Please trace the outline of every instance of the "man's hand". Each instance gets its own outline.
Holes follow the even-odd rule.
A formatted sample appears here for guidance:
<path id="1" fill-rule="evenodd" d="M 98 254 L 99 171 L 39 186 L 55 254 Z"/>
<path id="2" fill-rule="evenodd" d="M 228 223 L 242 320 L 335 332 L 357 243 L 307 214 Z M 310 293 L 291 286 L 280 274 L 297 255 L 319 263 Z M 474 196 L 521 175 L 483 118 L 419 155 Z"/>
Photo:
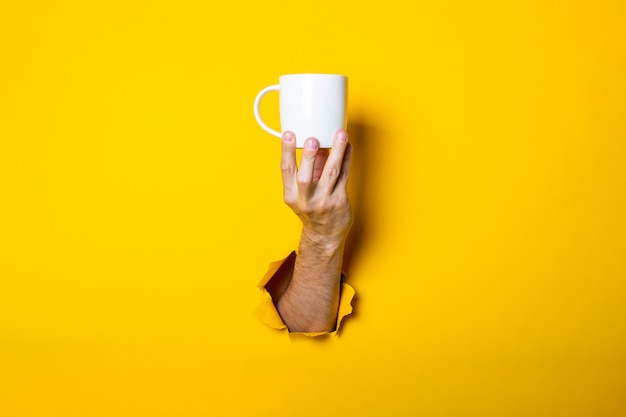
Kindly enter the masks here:
<path id="1" fill-rule="evenodd" d="M 303 237 L 309 239 L 318 244 L 323 244 L 330 249 L 336 248 L 344 242 L 352 223 L 352 213 L 346 190 L 352 148 L 348 141 L 347 133 L 343 130 L 338 130 L 335 136 L 330 156 L 327 149 L 319 149 L 319 142 L 314 138 L 308 138 L 305 142 L 299 169 L 296 164 L 296 144 L 295 135 L 291 132 L 285 132 L 283 136 L 281 165 L 284 190 L 284 200 L 302 221 L 303 225 Z"/>
<path id="2" fill-rule="evenodd" d="M 299 169 L 296 162 L 296 143 L 295 136 L 291 131 L 283 134 L 281 166 L 284 189 L 284 200 L 301 220 L 303 225 L 301 240 L 291 279 L 277 302 L 278 311 L 290 331 L 307 332 L 330 331 L 334 328 L 337 317 L 340 293 L 341 268 L 345 241 L 352 223 L 352 212 L 347 193 L 347 182 L 352 148 L 348 141 L 347 133 L 343 130 L 338 130 L 335 136 L 330 154 L 327 149 L 319 149 L 319 142 L 314 138 L 308 138 L 305 142 Z"/>

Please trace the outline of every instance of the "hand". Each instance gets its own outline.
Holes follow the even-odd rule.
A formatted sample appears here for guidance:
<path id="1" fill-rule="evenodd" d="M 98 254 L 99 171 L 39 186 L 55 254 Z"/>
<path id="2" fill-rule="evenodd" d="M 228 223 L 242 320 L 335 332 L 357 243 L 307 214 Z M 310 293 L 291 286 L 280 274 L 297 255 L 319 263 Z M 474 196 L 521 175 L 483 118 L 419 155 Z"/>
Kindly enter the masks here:
<path id="1" fill-rule="evenodd" d="M 333 250 L 343 245 L 352 223 L 352 212 L 347 193 L 347 184 L 352 147 L 348 142 L 347 133 L 343 130 L 338 130 L 335 135 L 331 152 L 326 149 L 320 149 L 316 138 L 308 138 L 305 142 L 299 169 L 296 164 L 296 140 L 294 132 L 287 131 L 283 134 L 281 166 L 284 190 L 284 201 L 303 222 L 303 233 L 302 238 L 310 241 L 309 243 Z"/>

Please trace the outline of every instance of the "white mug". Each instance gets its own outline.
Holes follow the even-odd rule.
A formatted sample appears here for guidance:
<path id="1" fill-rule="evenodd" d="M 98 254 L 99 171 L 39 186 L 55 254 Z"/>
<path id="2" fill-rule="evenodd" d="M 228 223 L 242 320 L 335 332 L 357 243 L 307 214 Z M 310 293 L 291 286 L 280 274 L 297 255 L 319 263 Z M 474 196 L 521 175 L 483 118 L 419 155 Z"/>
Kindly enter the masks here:
<path id="1" fill-rule="evenodd" d="M 259 114 L 259 107 L 261 100 L 265 94 L 271 91 L 279 91 L 280 120 L 282 132 L 291 131 L 296 135 L 296 148 L 302 148 L 306 139 L 314 136 L 319 142 L 321 148 L 331 148 L 334 136 L 337 130 L 346 128 L 347 91 L 347 77 L 343 75 L 329 74 L 291 74 L 279 76 L 279 83 L 265 88 L 257 94 L 254 104 L 254 114 L 257 121 L 264 130 L 278 138 L 282 137 L 281 133 L 272 129 L 265 124 Z"/>

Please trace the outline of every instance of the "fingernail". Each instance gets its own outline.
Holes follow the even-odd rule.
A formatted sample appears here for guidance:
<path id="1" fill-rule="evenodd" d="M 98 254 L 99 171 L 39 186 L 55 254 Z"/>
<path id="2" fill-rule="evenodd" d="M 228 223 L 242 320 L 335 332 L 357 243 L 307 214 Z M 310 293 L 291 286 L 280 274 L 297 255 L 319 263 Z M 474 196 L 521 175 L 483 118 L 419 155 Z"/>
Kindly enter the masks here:
<path id="1" fill-rule="evenodd" d="M 291 143 L 294 139 L 293 135 L 292 133 L 288 131 L 283 134 L 283 141 L 286 143 Z"/>
<path id="2" fill-rule="evenodd" d="M 337 138 L 342 142 L 346 142 L 347 140 L 347 134 L 346 132 L 342 130 L 337 133 Z"/>
<path id="3" fill-rule="evenodd" d="M 313 151 L 317 149 L 317 142 L 315 139 L 311 138 L 310 138 L 306 140 L 305 146 L 307 150 Z"/>

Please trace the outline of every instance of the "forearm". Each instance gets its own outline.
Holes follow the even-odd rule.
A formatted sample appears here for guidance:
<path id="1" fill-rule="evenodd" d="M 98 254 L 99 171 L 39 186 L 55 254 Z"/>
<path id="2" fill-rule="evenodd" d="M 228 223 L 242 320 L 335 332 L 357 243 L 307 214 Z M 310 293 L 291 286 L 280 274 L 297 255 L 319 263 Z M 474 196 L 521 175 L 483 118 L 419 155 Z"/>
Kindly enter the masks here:
<path id="1" fill-rule="evenodd" d="M 295 264 L 291 281 L 277 304 L 278 312 L 291 332 L 305 332 L 332 331 L 336 323 L 340 294 L 341 271 L 344 246 L 344 240 L 333 242 L 321 236 L 317 238 L 313 235 L 303 232 Z"/>

